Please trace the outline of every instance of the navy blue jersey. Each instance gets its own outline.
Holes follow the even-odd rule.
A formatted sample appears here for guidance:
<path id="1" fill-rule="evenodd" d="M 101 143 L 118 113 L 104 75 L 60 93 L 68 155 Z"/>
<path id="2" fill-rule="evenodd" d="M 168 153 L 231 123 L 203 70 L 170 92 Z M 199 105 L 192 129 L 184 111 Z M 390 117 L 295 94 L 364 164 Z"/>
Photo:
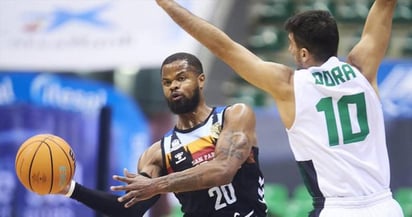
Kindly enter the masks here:
<path id="1" fill-rule="evenodd" d="M 254 147 L 251 152 L 249 157 L 236 174 L 231 183 L 224 185 L 197 191 L 178 193 L 175 194 L 182 206 L 182 210 L 185 217 L 201 217 L 205 216 L 212 217 L 229 217 L 240 216 L 238 217 L 250 216 L 261 217 L 266 216 L 267 207 L 263 198 L 263 191 L 264 179 L 261 171 L 259 167 L 258 156 L 258 148 Z M 162 155 L 165 169 L 164 173 L 167 174 L 184 170 L 213 159 L 215 154 L 215 146 L 223 126 L 224 114 L 227 107 L 216 107 L 211 113 L 207 119 L 202 123 L 193 128 L 187 130 L 171 129 L 162 139 Z"/>

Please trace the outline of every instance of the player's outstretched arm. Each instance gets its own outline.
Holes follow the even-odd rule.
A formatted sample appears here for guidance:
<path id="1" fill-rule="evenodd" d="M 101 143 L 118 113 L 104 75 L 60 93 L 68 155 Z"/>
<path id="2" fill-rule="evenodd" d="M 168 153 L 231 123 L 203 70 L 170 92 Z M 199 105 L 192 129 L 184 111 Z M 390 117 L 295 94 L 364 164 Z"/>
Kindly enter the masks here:
<path id="1" fill-rule="evenodd" d="M 159 199 L 160 195 L 156 195 L 143 201 L 136 203 L 131 207 L 126 207 L 125 202 L 119 203 L 118 199 L 119 195 L 109 193 L 88 188 L 72 181 L 71 185 L 70 185 L 59 194 L 64 194 L 82 203 L 92 209 L 102 213 L 111 217 L 122 217 L 126 216 L 135 217 L 142 217 L 148 209 Z M 130 178 L 138 176 L 155 177 L 159 176 L 160 172 L 159 166 L 154 164 L 160 163 L 158 162 L 161 156 L 157 157 L 153 156 L 149 158 L 154 153 L 160 153 L 160 146 L 156 143 L 144 152 L 139 161 L 139 173 L 144 175 L 139 175 L 131 173 L 126 170 L 124 172 L 124 176 Z"/>
<path id="2" fill-rule="evenodd" d="M 127 216 L 134 217 L 142 217 L 149 208 L 159 199 L 160 195 L 157 195 L 153 197 L 135 204 L 133 207 L 127 208 L 123 205 L 126 203 L 119 203 L 117 199 L 120 196 L 102 191 L 95 190 L 87 188 L 75 182 L 75 189 L 71 197 L 71 198 L 76 200 L 82 203 L 92 209 L 99 212 L 111 217 L 123 217 Z"/>
<path id="3" fill-rule="evenodd" d="M 253 85 L 269 93 L 277 99 L 284 97 L 283 87 L 285 84 L 289 84 L 293 70 L 283 64 L 272 63 L 264 61 L 243 46 L 231 39 L 228 35 L 218 28 L 205 20 L 193 14 L 173 0 L 156 0 L 159 6 L 184 30 L 210 50 L 215 55 L 227 64 L 237 73 L 243 78 Z"/>
<path id="4" fill-rule="evenodd" d="M 349 63 L 357 67 L 362 72 L 372 85 L 377 91 L 377 72 L 382 60 L 386 53 L 390 41 L 393 16 L 397 0 L 375 0 L 371 8 L 367 17 L 360 41 L 355 46 L 349 54 L 348 59 Z"/>
<path id="5" fill-rule="evenodd" d="M 128 193 L 118 199 L 122 202 L 127 201 L 126 206 L 132 206 L 135 202 L 149 198 L 156 194 L 170 192 L 184 192 L 205 189 L 230 183 L 238 170 L 245 161 L 249 158 L 252 147 L 256 145 L 255 124 L 255 116 L 252 109 L 244 104 L 236 104 L 225 110 L 224 125 L 219 137 L 215 151 L 215 159 L 201 164 L 193 168 L 152 179 L 138 177 L 138 179 L 123 177 L 116 177 L 117 180 L 128 183 L 126 186 L 120 186 L 112 187 L 112 190 L 128 191 Z"/>

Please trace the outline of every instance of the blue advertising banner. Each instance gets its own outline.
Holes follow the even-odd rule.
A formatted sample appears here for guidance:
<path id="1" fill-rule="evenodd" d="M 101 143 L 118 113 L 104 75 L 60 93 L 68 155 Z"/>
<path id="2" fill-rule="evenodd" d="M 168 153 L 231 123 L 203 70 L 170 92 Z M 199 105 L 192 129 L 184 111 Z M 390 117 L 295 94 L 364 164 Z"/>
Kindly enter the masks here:
<path id="1" fill-rule="evenodd" d="M 412 60 L 385 60 L 381 65 L 378 74 L 378 83 L 380 92 L 380 96 L 382 100 L 383 109 L 385 113 L 385 117 L 390 118 L 412 118 L 412 74 Z"/>
<path id="2" fill-rule="evenodd" d="M 76 152 L 77 162 L 76 180 L 88 186 L 94 186 L 96 174 L 95 168 L 96 168 L 95 156 L 93 154 L 98 147 L 96 142 L 97 135 L 96 126 L 99 122 L 96 118 L 84 116 L 78 113 L 47 107 L 32 105 L 25 103 L 19 103 L 12 105 L 4 105 L 0 106 L 1 121 L 0 122 L 0 145 L 1 149 L 0 160 L 0 172 L 6 179 L 0 179 L 2 191 L 2 200 L 0 197 L 0 216 L 28 217 L 40 216 L 38 217 L 55 216 L 77 216 L 78 214 L 91 215 L 91 211 L 80 205 L 60 196 L 40 196 L 31 192 L 26 190 L 19 182 L 15 174 L 14 162 L 16 153 L 22 141 L 36 134 L 45 133 L 52 133 L 60 136 L 70 143 L 74 150 L 80 150 Z M 83 174 L 86 172 L 93 177 L 88 177 Z"/>
<path id="3" fill-rule="evenodd" d="M 77 163 L 75 180 L 91 188 L 96 187 L 97 169 L 101 165 L 97 165 L 99 123 L 99 117 L 102 107 L 109 107 L 111 111 L 111 138 L 109 150 L 109 168 L 107 180 L 111 182 L 111 174 L 122 174 L 122 169 L 127 168 L 135 172 L 138 158 L 147 147 L 149 143 L 149 129 L 143 115 L 133 101 L 126 96 L 109 85 L 92 81 L 88 81 L 65 77 L 54 74 L 28 73 L 0 73 L 0 178 L 0 217 L 58 217 L 92 216 L 93 212 L 81 204 L 63 197 L 50 195 L 40 196 L 28 191 L 20 184 L 14 171 L 14 161 L 17 150 L 21 143 L 30 136 L 41 133 L 52 133 L 62 137 L 71 145 L 76 155 Z"/>

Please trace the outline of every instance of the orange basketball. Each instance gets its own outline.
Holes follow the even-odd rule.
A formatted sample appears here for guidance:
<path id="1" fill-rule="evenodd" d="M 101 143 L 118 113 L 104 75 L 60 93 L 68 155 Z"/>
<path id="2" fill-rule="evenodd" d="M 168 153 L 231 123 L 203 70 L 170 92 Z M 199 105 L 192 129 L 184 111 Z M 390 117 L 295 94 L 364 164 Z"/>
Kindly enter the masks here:
<path id="1" fill-rule="evenodd" d="M 20 181 L 24 187 L 40 195 L 57 193 L 61 191 L 64 187 L 68 185 L 72 178 L 75 172 L 75 156 L 69 144 L 63 139 L 55 135 L 49 134 L 39 134 L 27 139 L 20 147 L 16 155 L 15 164 L 16 173 Z"/>

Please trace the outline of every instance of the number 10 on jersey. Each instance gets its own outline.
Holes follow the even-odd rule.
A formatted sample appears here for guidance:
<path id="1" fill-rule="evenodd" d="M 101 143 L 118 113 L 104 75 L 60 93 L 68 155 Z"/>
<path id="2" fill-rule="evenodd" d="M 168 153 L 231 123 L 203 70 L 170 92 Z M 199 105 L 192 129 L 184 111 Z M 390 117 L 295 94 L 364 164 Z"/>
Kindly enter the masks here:
<path id="1" fill-rule="evenodd" d="M 341 130 L 341 134 L 343 137 L 343 143 L 346 144 L 363 141 L 369 133 L 369 128 L 368 124 L 367 115 L 366 105 L 364 93 L 361 93 L 352 95 L 348 95 L 341 97 L 337 102 L 336 108 L 336 112 L 334 108 L 332 97 L 323 98 L 316 104 L 317 112 L 324 112 L 328 133 L 329 145 L 334 146 L 339 144 L 339 137 L 338 130 Z M 350 116 L 350 105 L 355 106 L 356 116 L 356 120 L 352 120 L 354 116 Z M 356 123 L 359 127 L 359 132 L 354 132 L 353 127 Z M 337 116 L 339 117 L 340 123 L 340 129 L 338 129 Z"/>

